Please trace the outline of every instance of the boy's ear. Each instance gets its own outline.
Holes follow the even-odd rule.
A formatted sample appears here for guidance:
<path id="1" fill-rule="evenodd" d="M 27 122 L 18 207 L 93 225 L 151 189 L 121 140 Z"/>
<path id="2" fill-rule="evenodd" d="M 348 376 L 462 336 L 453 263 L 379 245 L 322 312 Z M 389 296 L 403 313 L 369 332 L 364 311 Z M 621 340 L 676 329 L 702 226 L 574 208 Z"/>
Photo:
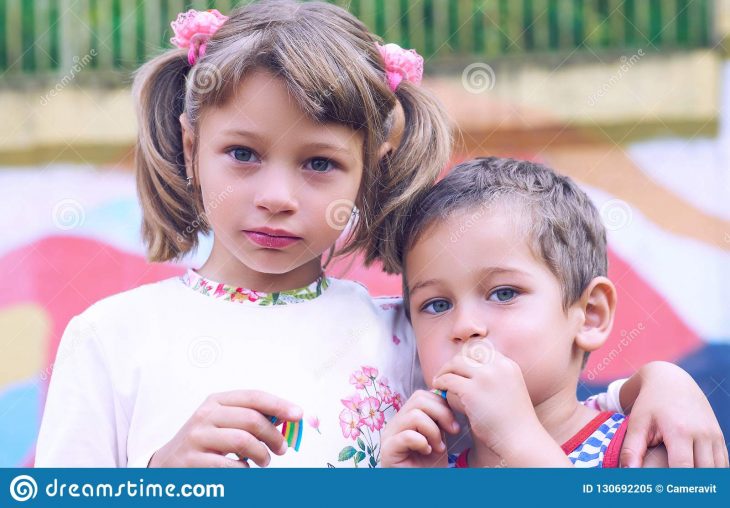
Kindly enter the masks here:
<path id="1" fill-rule="evenodd" d="M 576 334 L 576 346 L 585 351 L 589 352 L 600 348 L 606 341 L 612 329 L 617 301 L 616 289 L 612 282 L 606 277 L 598 276 L 591 281 L 583 293 L 578 303 L 585 317 L 584 321 Z"/>
<path id="2" fill-rule="evenodd" d="M 186 177 L 192 177 L 192 156 L 194 140 L 194 134 L 191 126 L 186 114 L 183 112 L 179 118 L 182 128 L 183 148 L 186 167 Z"/>

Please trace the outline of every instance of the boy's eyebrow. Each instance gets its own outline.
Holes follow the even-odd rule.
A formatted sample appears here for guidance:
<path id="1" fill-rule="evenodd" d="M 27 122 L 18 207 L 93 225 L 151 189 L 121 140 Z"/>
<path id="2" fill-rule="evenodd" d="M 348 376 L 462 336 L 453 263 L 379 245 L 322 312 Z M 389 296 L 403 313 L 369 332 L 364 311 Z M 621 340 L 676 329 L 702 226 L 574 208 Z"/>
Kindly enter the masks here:
<path id="1" fill-rule="evenodd" d="M 530 275 L 528 273 L 515 268 L 495 267 L 488 267 L 479 271 L 480 276 L 483 278 L 490 276 L 502 274 Z M 440 279 L 427 279 L 427 280 L 416 283 L 413 287 L 409 289 L 409 292 L 412 296 L 417 290 L 436 285 L 440 283 Z"/>
<path id="2" fill-rule="evenodd" d="M 440 281 L 437 279 L 430 279 L 416 283 L 413 287 L 409 289 L 409 291 L 411 295 L 413 294 L 420 289 L 422 289 L 430 286 L 437 285 Z"/>
<path id="3" fill-rule="evenodd" d="M 528 273 L 523 271 L 516 268 L 498 267 L 490 267 L 481 269 L 480 274 L 484 277 L 495 275 L 507 274 L 528 275 Z"/>

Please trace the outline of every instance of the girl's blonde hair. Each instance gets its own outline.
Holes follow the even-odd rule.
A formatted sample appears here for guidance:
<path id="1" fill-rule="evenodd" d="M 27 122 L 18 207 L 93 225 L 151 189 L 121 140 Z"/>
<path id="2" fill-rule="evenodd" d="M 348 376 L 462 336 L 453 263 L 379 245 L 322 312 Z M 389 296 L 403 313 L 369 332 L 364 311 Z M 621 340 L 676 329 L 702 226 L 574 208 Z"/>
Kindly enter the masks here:
<path id="1" fill-rule="evenodd" d="M 136 178 L 143 211 L 143 236 L 151 260 L 159 262 L 179 258 L 197 247 L 199 233 L 208 233 L 200 187 L 187 185 L 180 115 L 185 112 L 197 141 L 200 115 L 204 108 L 222 105 L 230 98 L 243 78 L 254 69 L 266 70 L 279 77 L 302 110 L 318 121 L 344 124 L 364 133 L 363 176 L 356 203 L 359 216 L 340 254 L 364 250 L 366 265 L 379 258 L 389 273 L 398 273 L 400 269 L 394 238 L 404 219 L 400 210 L 407 210 L 433 183 L 448 161 L 451 148 L 451 130 L 445 114 L 436 100 L 424 90 L 404 80 L 393 93 L 387 85 L 383 60 L 376 46 L 377 38 L 356 18 L 340 7 L 320 2 L 300 3 L 284 0 L 255 3 L 236 9 L 208 42 L 205 55 L 190 67 L 186 49 L 171 49 L 146 63 L 135 74 L 133 88 L 139 123 L 136 157 Z M 404 113 L 404 130 L 399 146 L 388 155 L 380 158 L 378 150 L 388 137 L 399 101 Z M 197 151 L 193 147 L 192 175 L 197 175 Z"/>

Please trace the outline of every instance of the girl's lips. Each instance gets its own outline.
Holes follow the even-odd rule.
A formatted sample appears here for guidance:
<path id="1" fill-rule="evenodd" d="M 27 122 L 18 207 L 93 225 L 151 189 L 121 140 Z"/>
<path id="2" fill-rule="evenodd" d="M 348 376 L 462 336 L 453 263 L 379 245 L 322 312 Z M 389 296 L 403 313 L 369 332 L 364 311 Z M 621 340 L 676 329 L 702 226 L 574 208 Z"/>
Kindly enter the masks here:
<path id="1" fill-rule="evenodd" d="M 271 235 L 257 231 L 244 231 L 245 235 L 254 243 L 259 246 L 272 249 L 281 249 L 289 246 L 301 240 L 299 237 L 283 236 Z"/>

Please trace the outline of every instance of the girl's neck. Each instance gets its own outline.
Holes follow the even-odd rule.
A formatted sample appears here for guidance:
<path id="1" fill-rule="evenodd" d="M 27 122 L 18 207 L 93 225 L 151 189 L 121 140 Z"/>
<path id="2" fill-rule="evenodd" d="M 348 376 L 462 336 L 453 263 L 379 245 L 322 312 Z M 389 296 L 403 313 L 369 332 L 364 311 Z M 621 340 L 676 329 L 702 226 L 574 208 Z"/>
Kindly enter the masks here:
<path id="1" fill-rule="evenodd" d="M 196 271 L 202 276 L 208 279 L 231 286 L 244 288 L 266 293 L 286 291 L 305 287 L 316 281 L 322 273 L 320 256 L 287 272 L 278 274 L 258 272 L 248 267 L 237 259 L 217 254 L 215 247 L 206 262 Z"/>

